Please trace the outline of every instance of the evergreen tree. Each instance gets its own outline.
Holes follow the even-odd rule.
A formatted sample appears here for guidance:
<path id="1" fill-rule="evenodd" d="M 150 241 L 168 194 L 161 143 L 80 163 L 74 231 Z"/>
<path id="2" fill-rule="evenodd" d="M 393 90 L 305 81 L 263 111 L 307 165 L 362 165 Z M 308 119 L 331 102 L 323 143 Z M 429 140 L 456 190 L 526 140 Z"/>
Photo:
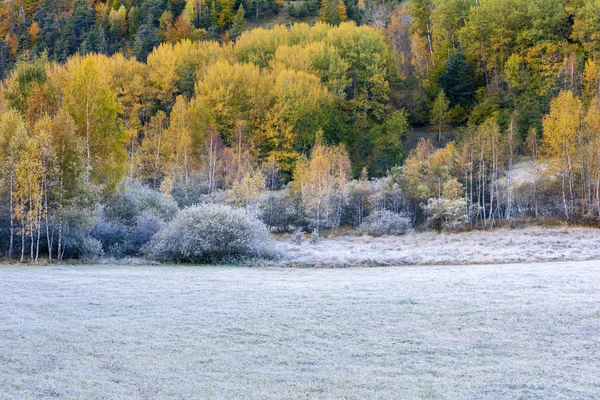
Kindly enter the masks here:
<path id="1" fill-rule="evenodd" d="M 245 28 L 246 24 L 245 17 L 245 11 L 242 3 L 241 2 L 233 21 L 232 27 L 230 31 L 230 38 L 233 39 L 237 38 L 241 34 Z"/>
<path id="2" fill-rule="evenodd" d="M 134 54 L 139 61 L 146 61 L 147 56 L 153 49 L 156 46 L 160 43 L 158 36 L 157 28 L 153 24 L 149 15 L 146 22 L 140 26 L 134 40 L 133 51 Z"/>
<path id="3" fill-rule="evenodd" d="M 444 71 L 440 75 L 439 82 L 445 93 L 450 101 L 451 105 L 457 105 L 466 106 L 472 103 L 475 86 L 473 79 L 473 71 L 467 62 L 465 54 L 461 51 L 456 51 L 447 60 Z"/>
<path id="4" fill-rule="evenodd" d="M 56 59 L 63 62 L 71 55 L 78 51 L 82 43 L 87 37 L 95 22 L 95 10 L 83 0 L 77 0 L 73 8 L 73 12 L 61 31 L 56 47 Z"/>
<path id="5" fill-rule="evenodd" d="M 60 33 L 59 28 L 63 23 L 62 18 L 56 16 L 55 11 L 57 7 L 56 0 L 48 0 L 37 7 L 33 19 L 38 25 L 40 29 L 38 36 L 38 49 L 45 51 L 49 55 L 53 57 L 55 53 L 55 49 Z"/>

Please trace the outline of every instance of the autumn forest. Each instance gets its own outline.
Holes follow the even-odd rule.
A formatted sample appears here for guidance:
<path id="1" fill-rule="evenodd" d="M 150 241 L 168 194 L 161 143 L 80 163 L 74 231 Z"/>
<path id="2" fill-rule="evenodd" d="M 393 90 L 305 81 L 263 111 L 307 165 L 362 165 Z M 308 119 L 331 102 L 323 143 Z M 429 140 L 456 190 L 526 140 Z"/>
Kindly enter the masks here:
<path id="1" fill-rule="evenodd" d="M 520 224 L 557 223 L 599 225 L 600 213 L 600 0 L 418 0 L 373 2 L 369 0 L 276 1 L 262 0 L 13 0 L 0 4 L 0 203 L 0 257 L 24 260 L 140 256 L 162 247 L 170 255 L 176 221 L 186 233 L 185 222 L 196 211 L 234 222 L 248 217 L 273 233 L 312 233 L 312 241 L 348 228 L 375 235 L 404 233 L 408 229 L 459 231 Z"/>

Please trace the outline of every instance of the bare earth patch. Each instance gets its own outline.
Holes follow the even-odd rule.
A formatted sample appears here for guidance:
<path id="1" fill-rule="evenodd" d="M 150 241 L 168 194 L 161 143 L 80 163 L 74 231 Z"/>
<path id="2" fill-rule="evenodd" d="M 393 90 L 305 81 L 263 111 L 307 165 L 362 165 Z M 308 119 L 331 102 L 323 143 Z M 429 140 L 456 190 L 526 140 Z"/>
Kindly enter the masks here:
<path id="1" fill-rule="evenodd" d="M 598 398 L 600 385 L 600 264 L 591 261 L 579 262 L 479 266 L 327 269 L 135 266 L 0 267 L 0 399 L 243 399 L 295 399 L 299 398 L 390 399 L 571 399 Z"/>
<path id="2" fill-rule="evenodd" d="M 285 257 L 281 264 L 301 267 L 324 266 L 342 267 L 349 266 L 446 265 L 490 264 L 558 261 L 600 260 L 600 230 L 583 228 L 551 229 L 530 228 L 515 230 L 495 230 L 486 232 L 448 233 L 427 232 L 423 233 L 410 233 L 406 235 L 374 238 L 366 236 L 342 236 L 324 240 L 314 245 L 307 240 L 298 245 L 287 239 L 280 239 L 276 241 L 277 248 Z"/>

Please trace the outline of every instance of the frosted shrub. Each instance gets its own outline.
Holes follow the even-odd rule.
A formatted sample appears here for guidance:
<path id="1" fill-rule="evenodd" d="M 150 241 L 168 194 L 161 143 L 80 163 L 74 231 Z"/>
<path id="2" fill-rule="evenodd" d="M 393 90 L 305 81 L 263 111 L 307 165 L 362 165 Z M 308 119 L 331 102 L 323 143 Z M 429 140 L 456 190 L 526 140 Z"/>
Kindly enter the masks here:
<path id="1" fill-rule="evenodd" d="M 203 204 L 184 209 L 162 230 L 153 237 L 146 250 L 148 256 L 159 261 L 168 262 L 201 263 L 221 263 L 242 259 L 273 256 L 273 252 L 267 227 L 259 220 L 246 214 L 243 209 L 235 209 L 229 206 L 214 204 Z"/>
<path id="2" fill-rule="evenodd" d="M 146 211 L 136 217 L 136 224 L 132 229 L 131 234 L 129 239 L 133 250 L 135 254 L 139 254 L 144 245 L 145 245 L 151 240 L 153 236 L 163 228 L 164 222 L 162 218 L 155 216 L 152 212 Z"/>
<path id="3" fill-rule="evenodd" d="M 127 225 L 119 220 L 108 221 L 102 217 L 96 220 L 90 232 L 90 236 L 100 242 L 104 251 L 104 254 L 110 257 L 134 256 L 139 255 L 142 248 L 163 226 L 164 222 L 162 218 L 155 215 L 149 211 L 145 211 L 134 218 L 133 225 Z"/>
<path id="4" fill-rule="evenodd" d="M 310 240 L 311 244 L 318 244 L 320 241 L 320 237 L 319 230 L 316 228 L 314 228 L 311 234 L 311 238 Z"/>
<path id="5" fill-rule="evenodd" d="M 132 202 L 136 216 L 141 214 L 144 212 L 149 212 L 165 220 L 169 220 L 173 218 L 179 210 L 176 202 L 163 194 L 146 187 L 141 187 L 136 190 L 132 190 L 128 195 L 128 199 Z"/>
<path id="6" fill-rule="evenodd" d="M 292 237 L 292 243 L 299 245 L 304 241 L 304 233 L 301 229 L 297 229 L 299 230 L 296 230 Z"/>
<path id="7" fill-rule="evenodd" d="M 410 229 L 411 225 L 410 219 L 403 215 L 386 210 L 379 211 L 375 211 L 368 216 L 360 227 L 360 231 L 371 236 L 394 235 L 403 235 Z"/>
<path id="8" fill-rule="evenodd" d="M 180 182 L 173 182 L 173 186 L 170 193 L 172 197 L 176 202 L 180 208 L 185 208 L 195 204 L 203 203 L 202 198 L 208 191 L 204 177 L 199 171 L 192 171 L 189 176 L 186 183 Z"/>
<path id="9" fill-rule="evenodd" d="M 261 213 L 260 218 L 273 232 L 289 232 L 292 228 L 304 225 L 301 214 L 300 199 L 295 197 L 288 189 L 284 189 L 277 192 L 270 192 L 261 203 Z"/>
<path id="10" fill-rule="evenodd" d="M 346 206 L 343 215 L 344 216 L 343 223 L 347 225 L 358 226 L 363 222 L 365 216 L 368 212 L 371 205 L 369 199 L 371 188 L 371 183 L 365 178 L 363 179 L 350 181 L 347 185 L 348 196 Z"/>
<path id="11" fill-rule="evenodd" d="M 81 258 L 84 262 L 88 262 L 95 261 L 102 258 L 104 255 L 102 244 L 99 240 L 89 236 L 84 238 L 81 244 L 80 251 Z"/>
<path id="12" fill-rule="evenodd" d="M 467 220 L 466 202 L 464 198 L 452 199 L 442 198 L 438 199 L 429 199 L 428 203 L 424 208 L 428 216 L 428 226 L 433 229 L 439 230 L 454 231 L 459 230 L 464 228 Z"/>
<path id="13" fill-rule="evenodd" d="M 103 219 L 99 219 L 95 223 L 91 231 L 91 237 L 100 242 L 102 247 L 106 251 L 109 256 L 116 257 L 121 256 L 124 251 L 124 245 L 129 235 L 127 226 L 118 221 L 107 221 Z"/>
<path id="14" fill-rule="evenodd" d="M 107 199 L 104 210 L 104 215 L 107 220 L 117 221 L 121 221 L 129 225 L 134 224 L 136 217 L 144 212 L 149 212 L 167 221 L 173 218 L 176 214 L 178 210 L 177 203 L 163 194 L 148 187 L 134 181 L 128 180 L 121 185 L 118 192 Z"/>
<path id="15" fill-rule="evenodd" d="M 388 210 L 399 214 L 403 207 L 403 194 L 398 184 L 389 177 L 368 180 L 364 171 L 365 175 L 359 180 L 352 181 L 347 184 L 348 198 L 347 204 L 344 210 L 343 220 L 343 224 L 359 227 L 369 213 L 378 210 Z"/>

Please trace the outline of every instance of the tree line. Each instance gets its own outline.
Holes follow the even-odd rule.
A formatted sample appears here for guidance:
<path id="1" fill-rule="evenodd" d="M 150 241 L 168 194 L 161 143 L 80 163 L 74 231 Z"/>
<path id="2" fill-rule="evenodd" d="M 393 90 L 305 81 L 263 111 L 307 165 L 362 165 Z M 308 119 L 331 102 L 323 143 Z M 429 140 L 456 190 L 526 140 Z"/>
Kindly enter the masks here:
<path id="1" fill-rule="evenodd" d="M 515 129 L 520 144 L 526 141 L 530 128 L 535 128 L 541 133 L 543 115 L 548 113 L 551 100 L 562 91 L 568 90 L 579 96 L 584 96 L 585 86 L 584 71 L 589 60 L 596 61 L 600 50 L 597 33 L 600 29 L 600 5 L 594 0 L 563 1 L 559 0 L 410 0 L 389 12 L 389 21 L 385 29 L 391 45 L 396 66 L 404 84 L 401 103 L 410 113 L 415 124 L 431 124 L 443 133 L 447 127 L 469 124 L 479 125 L 494 113 L 504 113 L 504 120 L 516 110 Z"/>
<path id="2" fill-rule="evenodd" d="M 564 2 L 557 0 L 411 0 L 392 11 L 385 31 L 392 49 L 392 56 L 404 86 L 399 104 L 407 110 L 414 125 L 429 125 L 437 137 L 422 141 L 406 160 L 403 167 L 395 169 L 395 178 L 412 197 L 411 207 L 416 216 L 437 215 L 432 224 L 437 226 L 451 215 L 463 209 L 458 220 L 473 226 L 489 227 L 519 217 L 544 218 L 548 217 L 595 224 L 598 219 L 597 198 L 597 101 L 600 90 L 597 33 L 600 29 L 600 6 L 597 1 L 583 0 Z M 444 184 L 451 193 L 444 196 Z"/>
<path id="3" fill-rule="evenodd" d="M 283 11 L 299 22 L 308 17 L 311 21 L 317 18 L 324 22 L 336 25 L 348 19 L 363 24 L 373 2 L 351 0 L 308 0 L 291 4 L 285 8 L 286 0 L 116 0 L 112 1 L 70 0 L 11 0 L 0 3 L 0 77 L 5 78 L 23 53 L 29 53 L 34 57 L 46 52 L 50 60 L 65 62 L 72 54 L 98 53 L 108 55 L 119 53 L 144 61 L 153 48 L 161 43 L 175 43 L 183 39 L 196 40 L 215 40 L 226 42 L 238 38 L 250 23 L 259 25 Z"/>
<path id="4" fill-rule="evenodd" d="M 30 259 L 39 257 L 40 248 L 54 249 L 56 259 L 64 256 L 64 228 L 78 219 L 77 214 L 106 203 L 125 178 L 176 199 L 182 207 L 199 201 L 199 196 L 223 192 L 235 206 L 244 207 L 263 189 L 279 189 L 301 174 L 316 143 L 338 145 L 344 161 L 336 174 L 345 179 L 365 168 L 380 176 L 402 158 L 402 137 L 408 133 L 408 115 L 390 102 L 390 54 L 382 32 L 347 22 L 336 27 L 321 23 L 314 26 L 294 25 L 290 30 L 280 25 L 270 30 L 258 29 L 243 33 L 235 44 L 188 40 L 157 46 L 144 62 L 118 54 L 111 56 L 96 53 L 71 57 L 64 63 L 51 62 L 46 56 L 20 60 L 4 83 L 0 128 L 3 222 L 6 254 L 14 258 L 16 240 L 20 243 L 20 257 L 24 259 L 26 243 Z M 324 219 L 321 205 L 315 218 Z"/>
<path id="5" fill-rule="evenodd" d="M 98 240 L 105 251 L 133 255 L 181 208 L 204 202 L 226 203 L 258 215 L 274 231 L 336 229 L 344 224 L 359 227 L 379 216 L 398 228 L 408 219 L 414 225 L 449 230 L 493 227 L 523 219 L 558 219 L 581 223 L 597 223 L 600 210 L 598 127 L 599 68 L 596 60 L 594 2 L 495 0 L 412 0 L 400 5 L 383 3 L 378 7 L 361 3 L 368 27 L 341 21 L 342 7 L 321 4 L 323 10 L 339 12 L 333 24 L 323 22 L 242 31 L 234 41 L 179 38 L 156 45 L 144 57 L 81 51 L 59 63 L 53 51 L 23 54 L 3 83 L 0 110 L 2 254 L 35 260 L 42 253 L 58 258 L 76 255 L 85 241 Z M 410 149 L 417 134 L 411 130 L 435 132 Z"/>

